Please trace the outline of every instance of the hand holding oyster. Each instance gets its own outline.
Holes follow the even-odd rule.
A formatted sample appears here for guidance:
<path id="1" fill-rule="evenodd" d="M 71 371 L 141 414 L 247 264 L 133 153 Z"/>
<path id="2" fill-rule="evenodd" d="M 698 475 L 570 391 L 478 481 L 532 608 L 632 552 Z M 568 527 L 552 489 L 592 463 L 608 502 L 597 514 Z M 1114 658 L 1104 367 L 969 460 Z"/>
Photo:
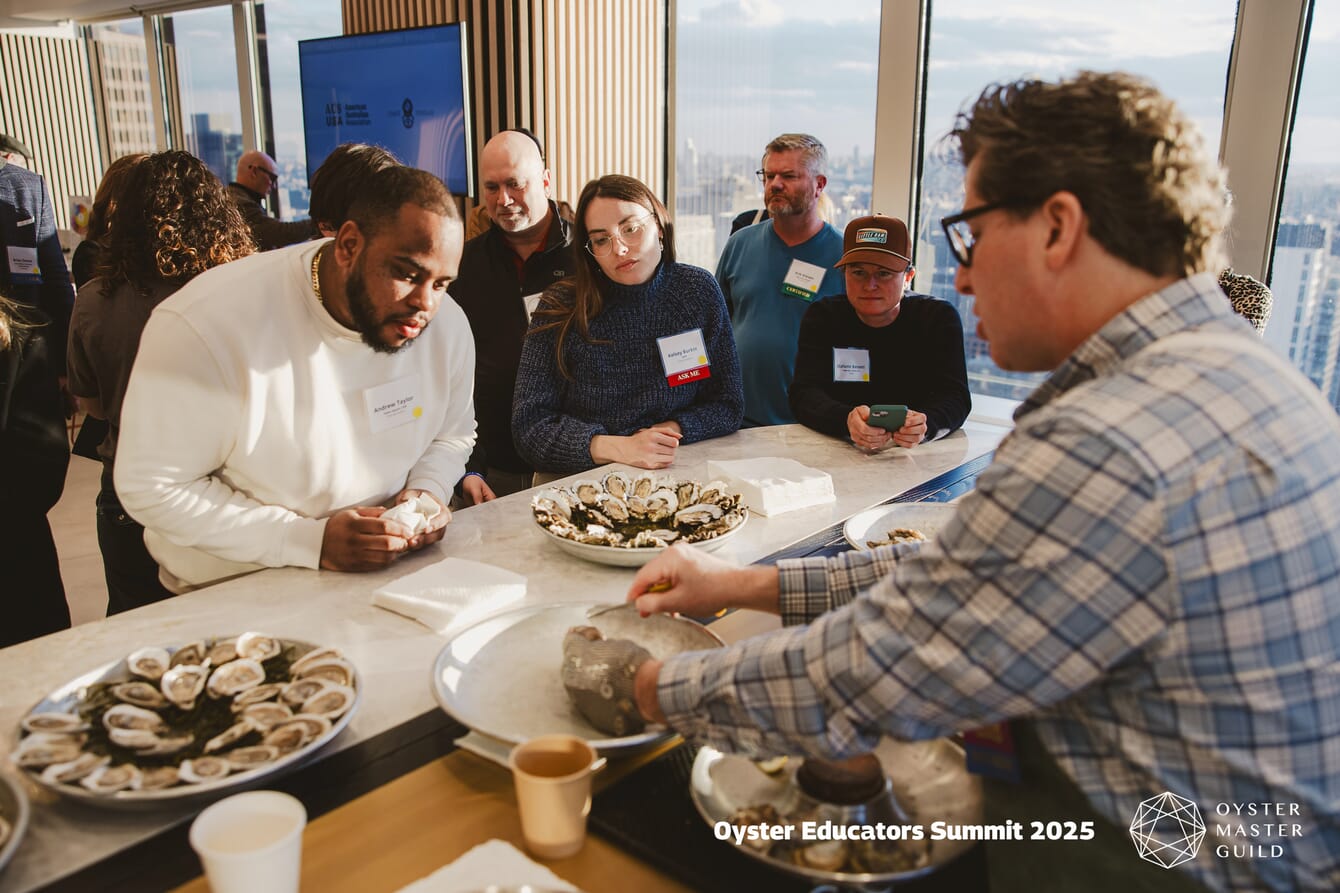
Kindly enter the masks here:
<path id="1" fill-rule="evenodd" d="M 637 669 L 652 656 L 644 647 L 625 639 L 607 640 L 597 628 L 588 626 L 570 628 L 564 638 L 563 649 L 562 680 L 569 697 L 583 717 L 602 733 L 616 738 L 641 733 L 647 724 L 636 706 L 633 686 Z"/>

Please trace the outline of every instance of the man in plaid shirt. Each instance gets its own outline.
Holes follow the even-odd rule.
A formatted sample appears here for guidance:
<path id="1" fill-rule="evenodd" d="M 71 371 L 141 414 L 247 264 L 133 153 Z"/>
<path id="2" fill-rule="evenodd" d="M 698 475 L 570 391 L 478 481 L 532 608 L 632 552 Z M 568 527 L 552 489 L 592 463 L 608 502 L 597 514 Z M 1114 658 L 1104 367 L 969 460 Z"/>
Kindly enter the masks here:
<path id="1" fill-rule="evenodd" d="M 1219 235 L 1227 222 L 1222 176 L 1188 119 L 1150 85 L 1127 75 L 1085 73 L 1060 83 L 1025 81 L 988 88 L 953 131 L 966 166 L 966 210 L 943 221 L 960 266 L 955 286 L 976 298 L 979 331 L 1002 369 L 1054 371 L 1022 405 L 992 464 L 934 543 L 739 569 L 690 548 L 675 547 L 640 571 L 629 594 L 644 612 L 681 611 L 703 617 L 727 604 L 779 612 L 788 628 L 722 650 L 655 661 L 620 642 L 572 646 L 588 668 L 604 661 L 615 696 L 608 710 L 577 700 L 594 724 L 665 722 L 689 738 L 730 751 L 844 756 L 870 750 L 882 735 L 923 740 L 1010 719 L 1054 780 L 1040 785 L 1032 766 L 1011 798 L 1052 800 L 1096 812 L 1099 840 L 1028 850 L 1028 844 L 1000 844 L 991 854 L 993 890 L 1018 889 L 1031 868 L 1033 890 L 1340 890 L 1340 422 L 1312 385 L 1267 350 L 1218 291 Z M 1170 870 L 1140 861 L 1125 832 L 1141 801 L 1168 791 L 1198 803 L 1209 832 L 1196 858 Z M 1236 836 L 1241 823 L 1273 823 L 1257 837 Z"/>

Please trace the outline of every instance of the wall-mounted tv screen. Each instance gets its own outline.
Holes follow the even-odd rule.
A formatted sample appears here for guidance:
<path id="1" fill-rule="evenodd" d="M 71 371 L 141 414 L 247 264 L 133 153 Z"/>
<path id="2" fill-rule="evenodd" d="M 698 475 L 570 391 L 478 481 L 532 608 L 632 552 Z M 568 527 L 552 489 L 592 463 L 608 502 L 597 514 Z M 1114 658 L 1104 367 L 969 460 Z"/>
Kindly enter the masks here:
<path id="1" fill-rule="evenodd" d="M 299 41 L 299 58 L 308 177 L 338 144 L 349 142 L 377 144 L 391 151 L 404 163 L 437 174 L 454 194 L 471 193 L 473 175 L 468 124 L 467 53 L 460 24 L 427 28 Z"/>

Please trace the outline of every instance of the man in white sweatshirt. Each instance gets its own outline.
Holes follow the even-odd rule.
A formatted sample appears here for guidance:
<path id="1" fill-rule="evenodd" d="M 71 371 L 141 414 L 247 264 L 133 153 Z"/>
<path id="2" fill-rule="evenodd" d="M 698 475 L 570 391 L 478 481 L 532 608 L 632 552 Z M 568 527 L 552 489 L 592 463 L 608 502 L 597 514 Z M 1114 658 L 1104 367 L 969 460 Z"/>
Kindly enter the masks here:
<path id="1" fill-rule="evenodd" d="M 192 281 L 155 309 L 143 334 L 123 407 L 115 486 L 126 510 L 146 528 L 145 541 L 168 587 L 178 592 L 264 567 L 295 566 L 345 571 L 374 570 L 442 538 L 450 515 L 445 506 L 475 442 L 473 393 L 474 347 L 467 320 L 445 291 L 457 273 L 463 242 L 462 222 L 443 183 L 427 172 L 396 166 L 371 177 L 334 239 L 267 252 L 215 268 Z M 425 517 L 401 521 L 383 517 L 384 506 L 410 502 Z"/>

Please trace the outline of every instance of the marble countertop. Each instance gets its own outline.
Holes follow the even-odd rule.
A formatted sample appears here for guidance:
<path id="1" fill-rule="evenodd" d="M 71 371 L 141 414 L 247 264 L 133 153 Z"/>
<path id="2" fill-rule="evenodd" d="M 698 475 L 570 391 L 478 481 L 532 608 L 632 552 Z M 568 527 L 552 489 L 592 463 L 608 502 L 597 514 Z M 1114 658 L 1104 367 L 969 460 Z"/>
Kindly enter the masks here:
<path id="1" fill-rule="evenodd" d="M 0 747 L 5 772 L 16 772 L 6 757 L 16 741 L 19 718 L 51 691 L 84 672 L 119 659 L 139 646 L 168 645 L 253 630 L 337 647 L 359 668 L 363 686 L 363 700 L 349 727 L 322 752 L 328 756 L 436 709 L 428 681 L 431 668 L 446 639 L 409 619 L 373 606 L 370 593 L 391 581 L 448 556 L 488 563 L 528 577 L 527 602 L 622 601 L 635 571 L 588 563 L 558 550 L 532 521 L 527 492 L 457 512 L 442 542 L 377 573 L 355 574 L 288 568 L 263 571 L 0 651 Z M 662 474 L 706 480 L 707 460 L 783 456 L 832 474 L 836 500 L 831 504 L 769 517 L 756 516 L 715 554 L 747 564 L 992 450 L 1009 429 L 996 424 L 970 421 L 960 432 L 909 451 L 896 448 L 872 455 L 798 425 L 745 430 L 727 437 L 682 447 L 676 463 Z M 0 893 L 32 889 L 84 868 L 192 816 L 201 807 L 169 807 L 146 812 L 107 811 L 62 800 L 28 785 L 34 808 L 28 834 L 11 864 L 0 875 Z M 717 631 L 730 642 L 769 625 L 767 621 L 732 615 Z M 572 478 L 599 476 L 591 471 Z"/>

